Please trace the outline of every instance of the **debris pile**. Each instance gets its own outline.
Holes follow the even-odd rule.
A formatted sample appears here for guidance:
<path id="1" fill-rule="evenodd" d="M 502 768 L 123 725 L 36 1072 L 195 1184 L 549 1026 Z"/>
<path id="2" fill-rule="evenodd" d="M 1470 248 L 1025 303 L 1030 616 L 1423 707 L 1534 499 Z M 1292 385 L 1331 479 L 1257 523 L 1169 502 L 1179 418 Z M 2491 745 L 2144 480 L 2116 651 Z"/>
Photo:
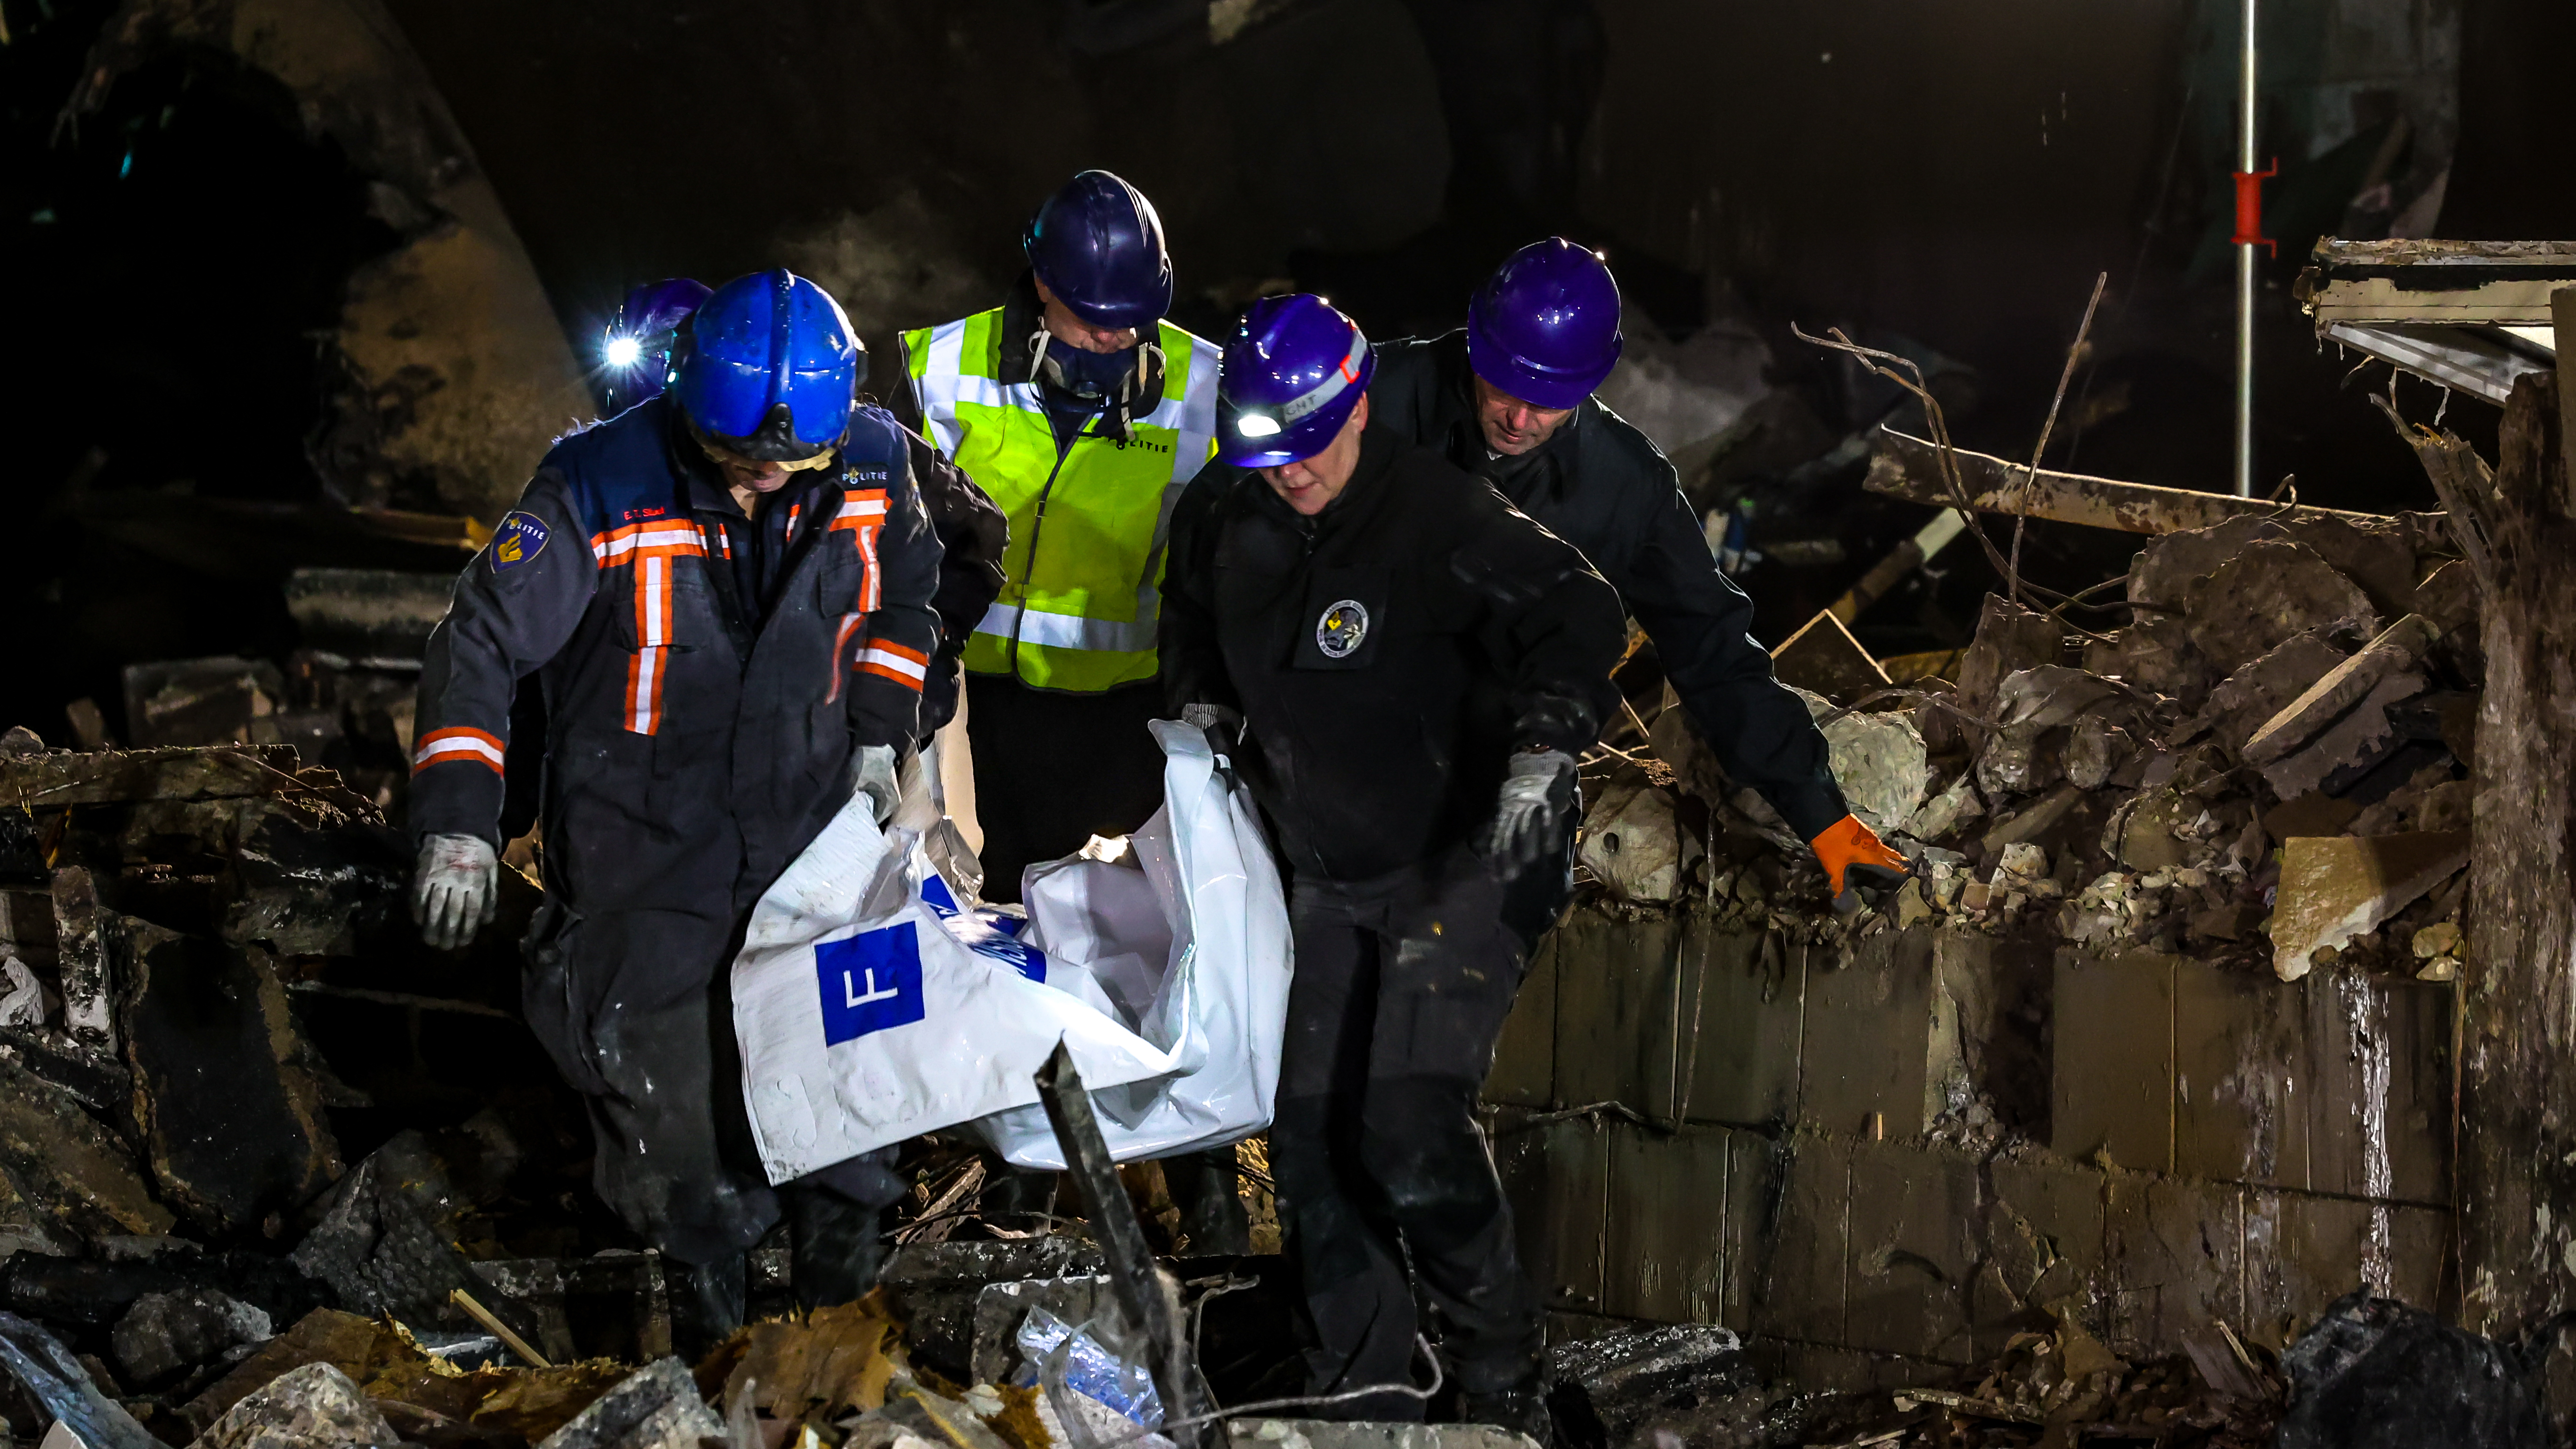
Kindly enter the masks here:
<path id="1" fill-rule="evenodd" d="M 1914 861 L 1917 874 L 1874 912 L 1836 921 L 1808 855 L 1758 797 L 1728 781 L 1667 693 L 1638 750 L 1603 752 L 1579 857 L 1608 900 L 1641 907 L 1685 906 L 1803 939 L 1928 924 L 2106 948 L 2135 944 L 2272 968 L 2290 980 L 2327 961 L 2442 980 L 2456 970 L 2471 788 L 2467 777 L 2481 668 L 2474 598 L 2437 515 L 2371 520 L 2292 507 L 2153 537 L 2131 563 L 2119 627 L 2085 629 L 2074 607 L 2048 614 L 1990 595 L 1971 646 L 1930 675 L 1871 658 L 1830 615 L 1820 615 L 1774 657 L 1822 725 L 1853 812 Z"/>

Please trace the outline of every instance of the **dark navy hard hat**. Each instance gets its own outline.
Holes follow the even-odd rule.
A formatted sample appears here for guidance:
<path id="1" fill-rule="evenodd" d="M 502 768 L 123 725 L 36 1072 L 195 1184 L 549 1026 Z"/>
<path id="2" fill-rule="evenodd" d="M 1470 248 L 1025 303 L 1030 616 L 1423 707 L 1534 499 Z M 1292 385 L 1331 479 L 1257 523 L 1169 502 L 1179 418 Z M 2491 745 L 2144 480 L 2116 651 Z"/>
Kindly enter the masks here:
<path id="1" fill-rule="evenodd" d="M 1117 329 L 1150 327 L 1168 312 L 1175 289 L 1160 218 L 1143 195 L 1110 171 L 1088 170 L 1077 175 L 1040 207 L 1024 233 L 1024 251 L 1036 277 L 1079 318 L 1097 327 Z"/>
<path id="2" fill-rule="evenodd" d="M 692 317 L 674 388 L 682 409 L 709 442 L 742 456 L 771 462 L 809 458 L 837 444 L 846 431 L 855 393 L 866 374 L 866 352 L 838 302 L 812 282 L 779 268 L 734 279 L 711 294 Z"/>
<path id="3" fill-rule="evenodd" d="M 1281 466 L 1311 458 L 1331 444 L 1363 396 L 1374 371 L 1374 351 L 1356 323 L 1319 297 L 1310 294 L 1265 297 L 1252 304 L 1222 356 L 1219 407 L 1219 458 L 1229 465 L 1258 468 Z"/>
<path id="4" fill-rule="evenodd" d="M 1500 391 L 1542 408 L 1569 409 L 1578 406 L 1610 373 L 1621 353 L 1620 298 L 1609 269 L 1599 256 L 1559 236 L 1515 251 L 1475 295 L 1470 310 L 1466 337 L 1473 372 Z"/>
<path id="5" fill-rule="evenodd" d="M 711 293 L 705 285 L 689 278 L 670 278 L 642 284 L 630 290 L 603 339 L 601 360 L 605 371 L 609 410 L 615 412 L 658 395 L 666 387 L 678 331 Z"/>

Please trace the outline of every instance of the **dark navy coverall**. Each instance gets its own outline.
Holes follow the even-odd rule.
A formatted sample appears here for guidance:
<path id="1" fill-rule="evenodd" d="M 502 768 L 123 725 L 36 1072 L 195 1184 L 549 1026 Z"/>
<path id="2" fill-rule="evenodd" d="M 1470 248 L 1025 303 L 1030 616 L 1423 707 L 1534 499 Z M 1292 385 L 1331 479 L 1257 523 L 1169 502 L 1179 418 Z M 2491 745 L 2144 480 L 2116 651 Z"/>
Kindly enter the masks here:
<path id="1" fill-rule="evenodd" d="M 939 622 L 931 607 L 941 553 L 919 504 L 902 435 L 879 409 L 858 409 L 836 465 L 796 473 L 747 518 L 679 422 L 667 394 L 556 443 L 490 545 L 468 566 L 428 647 L 418 705 L 410 812 L 415 839 L 448 832 L 496 840 L 513 685 L 533 673 L 545 699 L 543 814 L 546 901 L 527 938 L 526 1017 L 567 1081 L 589 1099 L 597 1142 L 596 1189 L 638 1233 L 683 1264 L 717 1264 L 753 1245 L 778 1217 L 778 1204 L 748 1154 L 723 976 L 753 904 L 851 796 L 855 748 L 910 743 Z"/>

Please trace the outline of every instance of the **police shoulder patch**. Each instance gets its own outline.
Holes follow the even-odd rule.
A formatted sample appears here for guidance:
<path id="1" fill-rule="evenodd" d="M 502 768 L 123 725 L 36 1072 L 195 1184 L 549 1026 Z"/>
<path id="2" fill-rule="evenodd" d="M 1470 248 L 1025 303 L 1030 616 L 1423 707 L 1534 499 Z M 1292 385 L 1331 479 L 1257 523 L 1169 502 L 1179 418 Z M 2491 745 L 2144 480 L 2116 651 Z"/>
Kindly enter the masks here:
<path id="1" fill-rule="evenodd" d="M 1366 607 L 1356 599 L 1344 599 L 1331 604 L 1319 618 L 1316 630 L 1316 641 L 1319 651 L 1327 658 L 1337 660 L 1347 658 L 1359 648 L 1366 638 L 1370 622 Z"/>
<path id="2" fill-rule="evenodd" d="M 489 549 L 494 573 L 503 572 L 535 559 L 541 554 L 549 539 L 550 530 L 542 520 L 525 511 L 513 511 L 506 515 L 495 530 Z"/>

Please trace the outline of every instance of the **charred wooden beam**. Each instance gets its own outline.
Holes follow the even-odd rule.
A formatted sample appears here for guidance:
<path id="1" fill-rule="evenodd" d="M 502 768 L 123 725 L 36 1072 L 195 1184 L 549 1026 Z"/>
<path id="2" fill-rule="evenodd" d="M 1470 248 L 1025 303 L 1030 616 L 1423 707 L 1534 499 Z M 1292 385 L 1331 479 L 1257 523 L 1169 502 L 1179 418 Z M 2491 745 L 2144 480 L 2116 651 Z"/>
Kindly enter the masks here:
<path id="1" fill-rule="evenodd" d="M 2027 467 L 1990 455 L 1954 450 L 1971 509 L 2148 535 L 2215 526 L 2231 517 L 2280 513 L 2283 507 L 2265 501 L 2044 470 L 2032 477 Z M 1936 444 L 1884 426 L 1864 486 L 1871 491 L 1935 507 L 1956 505 L 1941 471 Z M 2301 514 L 2338 516 L 2357 523 L 2386 525 L 2381 515 L 2302 507 Z"/>

